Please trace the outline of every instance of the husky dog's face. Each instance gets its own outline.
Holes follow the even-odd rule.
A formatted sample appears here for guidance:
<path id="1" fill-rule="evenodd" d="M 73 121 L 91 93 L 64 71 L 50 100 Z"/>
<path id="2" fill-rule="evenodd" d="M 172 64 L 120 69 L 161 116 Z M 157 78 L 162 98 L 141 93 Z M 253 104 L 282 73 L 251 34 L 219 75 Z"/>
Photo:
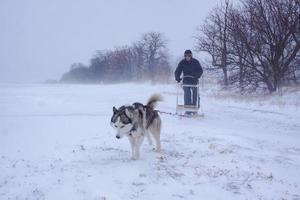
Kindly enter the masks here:
<path id="1" fill-rule="evenodd" d="M 130 132 L 133 126 L 132 123 L 132 113 L 124 106 L 123 106 L 118 109 L 117 110 L 114 106 L 113 109 L 113 115 L 111 119 L 111 126 L 116 129 L 117 133 L 116 134 L 116 138 L 119 139 L 126 135 L 130 134 Z"/>

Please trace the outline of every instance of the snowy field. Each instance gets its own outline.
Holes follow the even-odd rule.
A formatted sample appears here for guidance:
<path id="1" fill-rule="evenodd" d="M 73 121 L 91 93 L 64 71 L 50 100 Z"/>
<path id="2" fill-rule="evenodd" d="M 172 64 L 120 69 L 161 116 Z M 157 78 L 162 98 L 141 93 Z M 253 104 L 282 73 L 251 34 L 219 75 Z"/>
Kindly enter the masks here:
<path id="1" fill-rule="evenodd" d="M 222 199 L 300 199 L 300 111 L 299 107 L 300 92 L 284 96 L 276 96 L 263 99 L 240 100 L 218 95 L 207 89 L 201 91 L 203 110 L 206 117 L 199 119 L 191 119 L 162 115 L 163 126 L 161 138 L 162 142 L 162 153 L 155 153 L 145 139 L 141 151 L 141 159 L 136 161 L 130 159 L 130 147 L 127 139 L 117 140 L 114 131 L 110 126 L 112 107 L 139 101 L 145 103 L 152 93 L 161 93 L 166 101 L 159 103 L 158 109 L 169 112 L 175 112 L 175 85 L 157 85 L 153 86 L 145 84 L 135 85 L 131 84 L 117 85 L 2 85 L 0 87 L 0 199 L 41 199 L 104 200 L 137 199 L 149 200 L 158 199 L 193 199 L 197 200 Z"/>

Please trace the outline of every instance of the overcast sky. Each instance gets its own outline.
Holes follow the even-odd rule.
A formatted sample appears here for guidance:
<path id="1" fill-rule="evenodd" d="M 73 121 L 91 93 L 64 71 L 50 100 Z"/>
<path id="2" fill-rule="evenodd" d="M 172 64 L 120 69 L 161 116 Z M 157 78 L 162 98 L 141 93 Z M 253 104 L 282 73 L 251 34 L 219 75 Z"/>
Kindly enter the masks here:
<path id="1" fill-rule="evenodd" d="M 220 1 L 217 0 L 102 0 L 0 0 L 0 82 L 41 82 L 48 79 L 59 79 L 62 74 L 67 71 L 73 62 L 81 62 L 88 65 L 90 59 L 94 54 L 96 50 L 110 49 L 122 45 L 131 45 L 134 41 L 139 40 L 142 34 L 151 31 L 162 32 L 168 40 L 171 55 L 175 58 L 182 55 L 185 49 L 193 49 L 193 37 L 196 32 L 196 27 L 201 24 L 211 9 Z"/>

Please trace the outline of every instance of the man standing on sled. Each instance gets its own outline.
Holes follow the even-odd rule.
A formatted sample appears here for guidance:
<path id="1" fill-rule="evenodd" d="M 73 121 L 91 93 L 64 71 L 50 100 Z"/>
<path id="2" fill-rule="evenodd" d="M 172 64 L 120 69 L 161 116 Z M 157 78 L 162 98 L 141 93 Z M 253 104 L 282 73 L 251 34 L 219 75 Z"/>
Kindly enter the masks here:
<path id="1" fill-rule="evenodd" d="M 194 58 L 193 58 L 191 50 L 186 50 L 184 53 L 184 59 L 179 62 L 178 66 L 175 71 L 175 80 L 179 83 L 180 83 L 182 79 L 183 84 L 190 85 L 196 85 L 199 83 L 199 79 L 203 73 L 203 70 L 198 60 Z M 187 105 L 195 105 L 196 107 L 198 94 L 197 87 L 193 87 L 185 86 L 183 87 L 184 93 L 184 104 Z M 194 112 L 186 112 L 186 114 L 191 114 Z M 182 72 L 183 73 L 183 77 L 181 79 L 181 77 Z"/>

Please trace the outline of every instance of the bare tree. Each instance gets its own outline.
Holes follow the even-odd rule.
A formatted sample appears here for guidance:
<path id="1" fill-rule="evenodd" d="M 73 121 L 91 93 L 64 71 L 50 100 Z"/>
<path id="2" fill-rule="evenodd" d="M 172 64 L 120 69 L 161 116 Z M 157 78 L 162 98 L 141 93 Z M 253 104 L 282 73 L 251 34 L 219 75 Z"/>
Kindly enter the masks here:
<path id="1" fill-rule="evenodd" d="M 60 80 L 60 82 L 78 83 L 90 83 L 91 81 L 91 74 L 88 67 L 81 63 L 73 63 L 70 68 L 70 71 L 66 73 L 63 74 Z"/>
<path id="2" fill-rule="evenodd" d="M 210 15 L 205 23 L 201 28 L 202 34 L 197 37 L 196 49 L 199 51 L 207 51 L 212 57 L 213 65 L 222 69 L 224 74 L 224 82 L 228 84 L 237 84 L 241 90 L 248 89 L 255 90 L 258 88 L 267 88 L 270 92 L 274 92 L 287 80 L 293 79 L 296 81 L 299 76 L 299 68 L 297 64 L 299 59 L 300 43 L 300 0 L 247 0 L 242 2 L 242 6 L 234 8 L 226 0 L 224 6 L 219 7 Z"/>
<path id="3" fill-rule="evenodd" d="M 166 49 L 167 41 L 164 37 L 162 33 L 152 32 L 150 32 L 143 35 L 141 41 L 139 41 L 139 46 L 143 47 L 144 56 L 147 73 L 152 81 L 155 81 L 155 75 L 157 70 L 156 68 L 160 62 L 168 60 L 167 59 L 168 50 Z M 168 67 L 170 66 L 166 66 L 164 67 Z"/>
<path id="4" fill-rule="evenodd" d="M 125 46 L 117 47 L 113 50 L 99 51 L 94 55 L 90 62 L 90 66 L 83 68 L 79 62 L 72 65 L 72 69 L 64 76 L 63 80 L 69 81 L 77 80 L 81 80 L 93 82 L 116 82 L 123 81 L 121 82 L 136 80 L 140 79 L 144 80 L 161 81 L 169 80 L 168 79 L 171 73 L 171 68 L 169 64 L 168 51 L 166 46 L 167 42 L 163 35 L 161 33 L 151 32 L 143 35 L 142 39 L 131 46 Z M 74 70 L 78 68 L 81 70 Z"/>
<path id="5" fill-rule="evenodd" d="M 134 42 L 131 49 L 132 53 L 132 60 L 133 72 L 132 72 L 134 77 L 141 79 L 143 74 L 144 68 L 143 70 L 144 62 L 144 53 L 142 45 L 141 46 L 138 42 Z"/>
<path id="6" fill-rule="evenodd" d="M 202 51 L 206 52 L 210 54 L 212 58 L 212 65 L 218 69 L 222 69 L 224 77 L 224 83 L 226 87 L 228 84 L 228 66 L 230 63 L 228 56 L 229 55 L 228 50 L 228 35 L 229 37 L 228 30 L 228 14 L 230 7 L 229 0 L 225 0 L 223 5 L 214 9 L 212 13 L 208 16 L 205 22 L 198 30 L 200 31 L 199 35 L 195 37 L 196 39 L 196 43 L 195 47 L 198 52 Z"/>
<path id="7" fill-rule="evenodd" d="M 249 0 L 244 3 L 243 14 L 235 15 L 232 19 L 234 24 L 236 24 L 234 31 L 234 35 L 244 44 L 248 54 L 244 59 L 247 63 L 247 66 L 257 72 L 257 74 L 261 81 L 266 84 L 269 91 L 271 92 L 275 91 L 282 82 L 286 73 L 287 73 L 291 64 L 300 50 L 299 35 L 300 18 L 299 3 L 297 0 L 274 0 L 270 1 L 266 0 Z M 240 26 L 240 24 L 245 24 L 244 26 Z"/>

